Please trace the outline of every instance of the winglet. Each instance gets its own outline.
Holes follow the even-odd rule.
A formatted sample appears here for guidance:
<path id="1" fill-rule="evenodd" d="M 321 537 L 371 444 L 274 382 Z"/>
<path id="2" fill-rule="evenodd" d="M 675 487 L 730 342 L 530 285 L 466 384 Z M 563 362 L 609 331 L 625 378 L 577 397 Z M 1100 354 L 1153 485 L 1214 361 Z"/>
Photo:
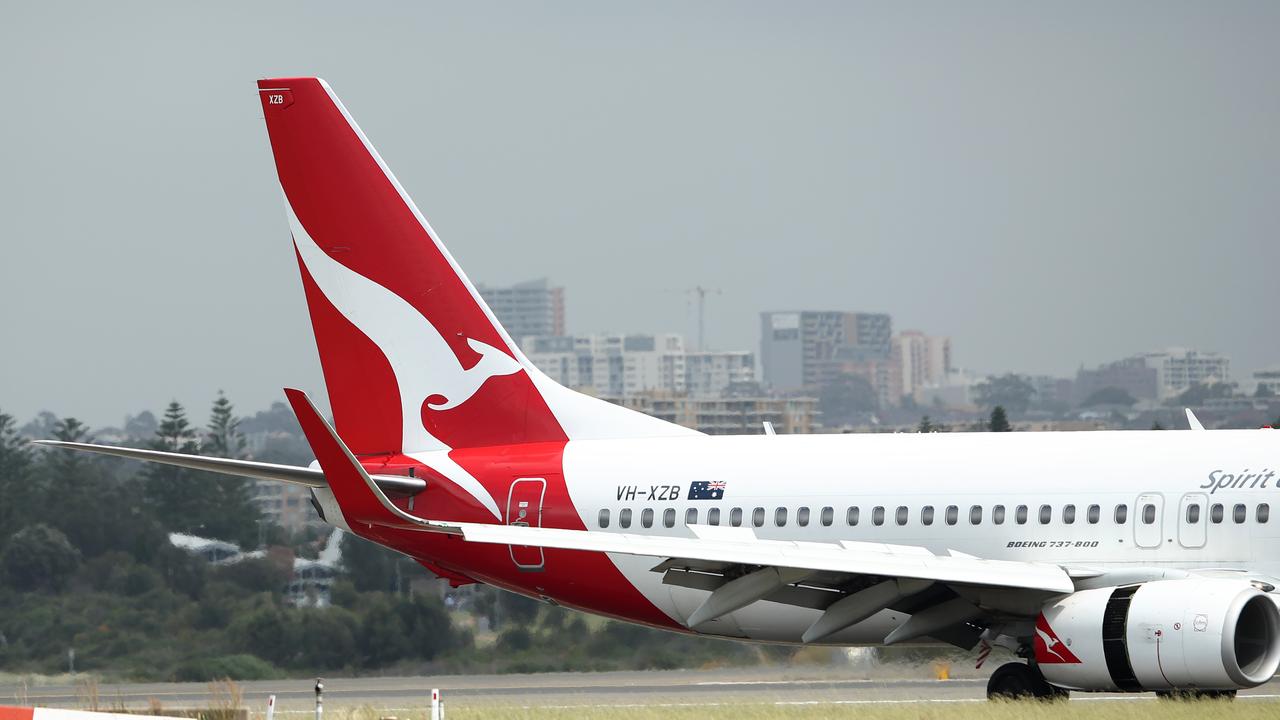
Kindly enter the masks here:
<path id="1" fill-rule="evenodd" d="M 1195 430 L 1205 430 L 1204 426 L 1198 419 L 1190 408 L 1185 408 L 1185 412 L 1189 423 L 1190 429 Z"/>
<path id="2" fill-rule="evenodd" d="M 320 465 L 331 491 L 349 525 L 359 523 L 454 534 L 461 534 L 460 528 L 445 523 L 435 522 L 409 515 L 389 500 L 303 391 L 286 387 L 284 392 Z"/>

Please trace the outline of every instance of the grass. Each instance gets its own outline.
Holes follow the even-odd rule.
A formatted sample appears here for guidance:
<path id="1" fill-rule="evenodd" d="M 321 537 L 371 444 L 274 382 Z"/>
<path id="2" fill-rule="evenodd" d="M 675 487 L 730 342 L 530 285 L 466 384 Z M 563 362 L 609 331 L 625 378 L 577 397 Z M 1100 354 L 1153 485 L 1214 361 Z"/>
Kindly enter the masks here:
<path id="1" fill-rule="evenodd" d="M 973 702 L 941 702 L 885 704 L 846 704 L 826 703 L 807 705 L 764 703 L 743 703 L 629 706 L 589 706 L 523 707 L 494 705 L 446 706 L 448 720 L 801 720 L 820 720 L 830 718 L 855 718 L 859 720 L 1151 720 L 1270 720 L 1280 716 L 1280 704 L 1272 700 L 1203 701 L 1179 702 L 1153 700 L 1149 699 L 1078 700 L 1065 703 Z M 428 713 L 407 713 L 359 708 L 325 715 L 327 720 L 379 720 L 393 716 L 398 720 L 426 720 Z"/>

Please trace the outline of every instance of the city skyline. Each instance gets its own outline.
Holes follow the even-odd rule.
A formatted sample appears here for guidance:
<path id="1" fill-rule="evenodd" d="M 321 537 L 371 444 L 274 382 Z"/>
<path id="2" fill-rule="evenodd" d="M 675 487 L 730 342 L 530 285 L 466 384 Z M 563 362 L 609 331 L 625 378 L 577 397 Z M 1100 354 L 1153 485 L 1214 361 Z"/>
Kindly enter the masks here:
<path id="1" fill-rule="evenodd" d="M 1070 373 L 1138 352 L 1178 345 L 1224 352 L 1242 374 L 1280 361 L 1280 335 L 1274 332 L 1277 205 L 1280 99 L 1266 91 L 1279 58 L 1280 6 L 1269 3 L 1028 7 L 1015 1 L 928 10 L 853 4 L 602 7 L 589 3 L 491 9 L 451 5 L 87 6 L 72 12 L 55 3 L 18 2 L 0 30 L 0 75 L 11 103 L 0 124 L 8 138 L 0 196 L 6 258 L 0 265 L 0 325 L 7 333 L 0 409 L 25 418 L 44 408 L 105 422 L 176 399 L 202 408 L 220 386 L 244 408 L 265 407 L 286 387 L 323 388 L 253 81 L 263 76 L 319 74 L 331 82 L 473 281 L 503 285 L 544 275 L 567 287 L 573 332 L 696 332 L 691 287 L 709 287 L 706 315 L 710 347 L 758 351 L 758 313 L 791 307 L 892 313 L 896 326 L 954 338 L 957 365 L 990 372 Z"/>

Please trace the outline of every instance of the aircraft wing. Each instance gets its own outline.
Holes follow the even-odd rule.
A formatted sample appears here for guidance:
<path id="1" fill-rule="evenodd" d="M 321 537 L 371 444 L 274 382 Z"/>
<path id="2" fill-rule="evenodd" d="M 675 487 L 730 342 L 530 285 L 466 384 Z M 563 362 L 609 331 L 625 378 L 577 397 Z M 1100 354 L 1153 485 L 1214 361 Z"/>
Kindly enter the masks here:
<path id="1" fill-rule="evenodd" d="M 1013 561 L 986 560 L 962 554 L 937 555 L 922 547 L 845 541 L 834 543 L 762 540 L 749 528 L 693 526 L 696 538 L 689 538 L 487 524 L 457 523 L 456 527 L 465 540 L 473 542 L 627 554 L 697 562 L 796 569 L 843 574 L 870 575 L 1065 593 L 1074 592 L 1074 583 L 1065 569 L 1058 565 Z"/>

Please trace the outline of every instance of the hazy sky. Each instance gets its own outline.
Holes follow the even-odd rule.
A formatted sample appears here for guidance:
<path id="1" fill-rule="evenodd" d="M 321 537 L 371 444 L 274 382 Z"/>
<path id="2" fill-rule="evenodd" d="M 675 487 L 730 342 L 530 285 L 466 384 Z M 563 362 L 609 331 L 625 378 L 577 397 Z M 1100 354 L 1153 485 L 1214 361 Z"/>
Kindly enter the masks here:
<path id="1" fill-rule="evenodd" d="M 0 409 L 25 418 L 44 408 L 102 425 L 177 397 L 202 416 L 219 387 L 245 411 L 266 407 L 288 383 L 320 394 L 323 386 L 254 84 L 259 77 L 316 74 L 328 79 L 474 281 L 499 284 L 545 275 L 566 287 L 570 331 L 693 332 L 686 288 L 700 284 L 723 291 L 708 300 L 709 342 L 720 348 L 757 348 L 760 310 L 806 308 L 891 311 L 896 326 L 952 336 L 956 360 L 966 368 L 1063 373 L 1142 350 L 1180 344 L 1229 353 L 1239 375 L 1280 360 L 1280 237 L 1280 3 L 567 3 L 69 3 L 8 1 L 0 15 Z"/>

